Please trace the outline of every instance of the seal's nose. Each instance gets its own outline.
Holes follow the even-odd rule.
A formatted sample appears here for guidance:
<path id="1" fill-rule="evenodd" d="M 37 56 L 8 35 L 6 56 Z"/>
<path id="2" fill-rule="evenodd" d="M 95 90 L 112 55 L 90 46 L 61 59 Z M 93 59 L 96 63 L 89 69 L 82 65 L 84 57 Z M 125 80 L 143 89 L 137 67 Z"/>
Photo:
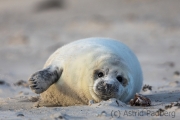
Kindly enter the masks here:
<path id="1" fill-rule="evenodd" d="M 106 83 L 104 83 L 104 86 L 106 90 L 110 89 L 112 86 L 112 84 Z"/>

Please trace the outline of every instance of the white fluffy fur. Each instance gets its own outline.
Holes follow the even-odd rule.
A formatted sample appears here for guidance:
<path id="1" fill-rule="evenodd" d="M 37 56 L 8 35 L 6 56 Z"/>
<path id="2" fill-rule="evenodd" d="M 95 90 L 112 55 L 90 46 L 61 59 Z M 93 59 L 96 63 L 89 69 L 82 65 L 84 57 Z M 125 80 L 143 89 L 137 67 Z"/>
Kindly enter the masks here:
<path id="1" fill-rule="evenodd" d="M 96 84 L 93 78 L 93 71 L 103 64 L 105 62 L 111 62 L 111 60 L 119 60 L 121 63 L 121 67 L 118 68 L 128 79 L 129 82 L 127 86 L 121 90 L 119 100 L 126 102 L 133 97 L 135 93 L 140 91 L 142 85 L 142 81 L 143 81 L 141 68 L 139 63 L 136 57 L 132 51 L 128 47 L 122 43 L 118 41 L 106 38 L 89 38 L 73 42 L 62 47 L 53 53 L 47 61 L 44 67 L 45 68 L 51 65 L 59 67 L 59 69 L 63 69 L 62 75 L 58 81 L 47 89 L 46 91 L 41 94 L 41 100 L 50 104 L 66 106 L 78 104 L 88 104 L 88 100 L 94 100 L 97 102 L 101 101 L 97 94 L 95 94 L 92 86 Z"/>

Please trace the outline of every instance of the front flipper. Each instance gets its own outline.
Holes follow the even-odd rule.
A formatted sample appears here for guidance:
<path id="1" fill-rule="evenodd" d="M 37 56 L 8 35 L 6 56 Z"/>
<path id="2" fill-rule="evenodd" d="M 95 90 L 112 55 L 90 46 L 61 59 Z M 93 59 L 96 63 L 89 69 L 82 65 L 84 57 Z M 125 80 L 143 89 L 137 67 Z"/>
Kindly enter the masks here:
<path id="1" fill-rule="evenodd" d="M 58 81 L 61 75 L 63 70 L 58 68 L 58 67 L 51 66 L 49 67 L 44 69 L 33 74 L 29 79 L 29 85 L 32 91 L 38 94 L 42 93 L 43 92 L 49 88 L 52 84 Z"/>

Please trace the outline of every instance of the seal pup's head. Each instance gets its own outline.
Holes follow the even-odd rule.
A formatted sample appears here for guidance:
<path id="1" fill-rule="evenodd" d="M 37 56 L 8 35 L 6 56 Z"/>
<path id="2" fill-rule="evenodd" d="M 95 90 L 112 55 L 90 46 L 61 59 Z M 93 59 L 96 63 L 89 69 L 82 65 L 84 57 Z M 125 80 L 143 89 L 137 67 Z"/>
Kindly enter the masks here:
<path id="1" fill-rule="evenodd" d="M 100 58 L 99 59 L 96 65 L 93 69 L 93 78 L 94 82 L 93 85 L 91 94 L 93 98 L 97 101 L 103 100 L 107 100 L 111 98 L 116 98 L 121 100 L 122 98 L 122 101 L 127 94 L 129 89 L 127 86 L 130 84 L 128 75 L 128 71 L 129 71 L 122 59 L 118 58 L 117 56 L 113 56 L 111 55 L 110 57 L 105 56 Z"/>

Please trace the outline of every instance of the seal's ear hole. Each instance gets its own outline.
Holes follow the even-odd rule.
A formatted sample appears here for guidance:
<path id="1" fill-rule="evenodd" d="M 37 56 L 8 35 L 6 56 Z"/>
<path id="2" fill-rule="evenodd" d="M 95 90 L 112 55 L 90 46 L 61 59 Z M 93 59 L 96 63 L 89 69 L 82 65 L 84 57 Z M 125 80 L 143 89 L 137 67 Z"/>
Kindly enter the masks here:
<path id="1" fill-rule="evenodd" d="M 119 75 L 118 74 L 117 79 L 123 86 L 126 86 L 128 83 L 127 78 L 126 80 L 123 76 Z"/>
<path id="2" fill-rule="evenodd" d="M 104 76 L 104 73 L 103 72 L 99 72 L 98 75 L 99 78 Z"/>

